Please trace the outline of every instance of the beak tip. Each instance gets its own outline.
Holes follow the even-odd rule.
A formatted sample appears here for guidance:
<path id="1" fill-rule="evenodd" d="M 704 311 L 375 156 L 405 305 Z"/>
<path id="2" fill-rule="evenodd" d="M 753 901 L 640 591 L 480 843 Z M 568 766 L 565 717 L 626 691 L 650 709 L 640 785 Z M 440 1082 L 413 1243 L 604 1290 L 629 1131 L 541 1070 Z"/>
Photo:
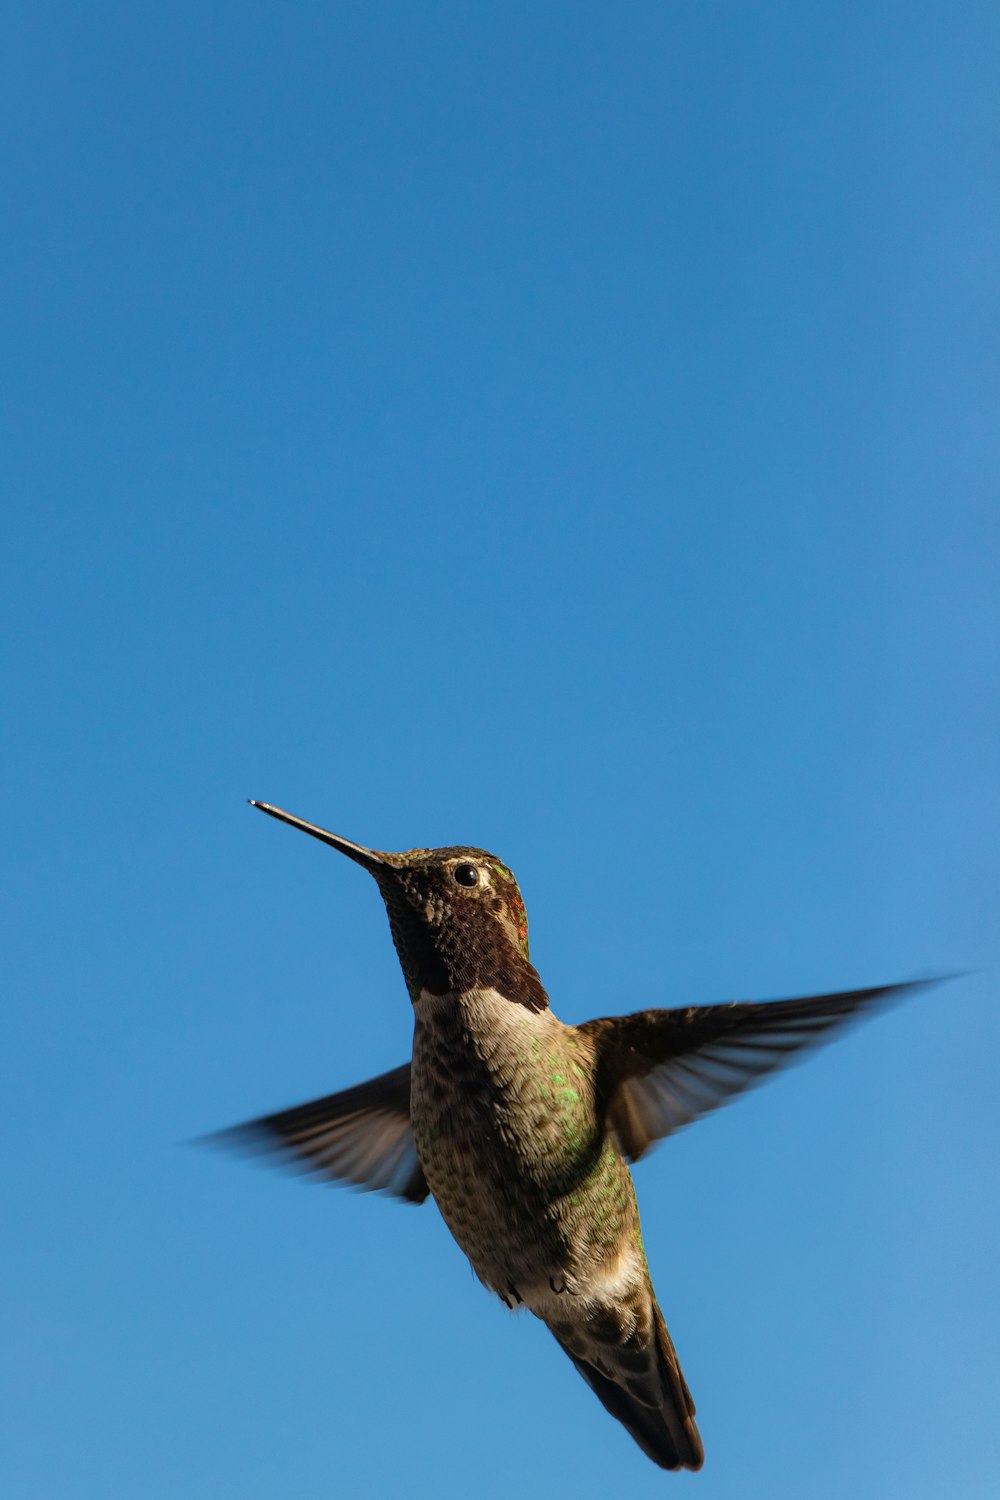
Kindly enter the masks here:
<path id="1" fill-rule="evenodd" d="M 283 822 L 306 832 L 351 858 L 369 870 L 386 863 L 382 855 L 329 832 L 294 816 L 272 805 L 248 798 L 248 804 Z"/>

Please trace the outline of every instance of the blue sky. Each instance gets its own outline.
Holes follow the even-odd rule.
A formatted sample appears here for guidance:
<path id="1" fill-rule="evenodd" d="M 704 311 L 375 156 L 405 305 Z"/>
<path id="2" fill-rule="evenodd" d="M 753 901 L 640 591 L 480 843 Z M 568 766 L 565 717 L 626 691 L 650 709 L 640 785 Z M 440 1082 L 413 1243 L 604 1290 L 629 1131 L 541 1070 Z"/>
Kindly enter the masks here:
<path id="1" fill-rule="evenodd" d="M 739 4 L 41 4 L 7 16 L 2 70 L 4 243 L 2 400 L 6 994 L 4 1056 L 3 1491 L 22 1500 L 423 1495 L 609 1494 L 953 1500 L 992 1495 L 997 1466 L 998 780 L 997 12 L 995 6 Z M 200 1133 L 358 1081 L 407 1057 L 411 1019 L 377 892 L 348 862 L 246 808 L 261 797 L 376 847 L 469 843 L 494 849 L 521 878 L 537 965 L 564 1020 L 675 1003 L 778 996 L 972 968 L 974 977 L 925 994 L 668 1144 L 636 1171 L 652 1273 L 696 1400 L 708 1454 L 701 1476 L 663 1477 L 604 1413 L 540 1326 L 509 1315 L 478 1286 L 434 1211 L 294 1182 L 184 1145 Z"/>

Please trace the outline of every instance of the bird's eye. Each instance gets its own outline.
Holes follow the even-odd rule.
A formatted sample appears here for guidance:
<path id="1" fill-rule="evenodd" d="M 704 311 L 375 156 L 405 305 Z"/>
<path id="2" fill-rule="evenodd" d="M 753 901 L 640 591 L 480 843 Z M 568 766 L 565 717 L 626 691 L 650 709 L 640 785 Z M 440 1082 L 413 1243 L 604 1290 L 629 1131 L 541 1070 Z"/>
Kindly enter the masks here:
<path id="1" fill-rule="evenodd" d="M 460 863 L 453 868 L 453 879 L 461 886 L 470 888 L 475 886 L 479 880 L 479 870 L 474 864 Z"/>

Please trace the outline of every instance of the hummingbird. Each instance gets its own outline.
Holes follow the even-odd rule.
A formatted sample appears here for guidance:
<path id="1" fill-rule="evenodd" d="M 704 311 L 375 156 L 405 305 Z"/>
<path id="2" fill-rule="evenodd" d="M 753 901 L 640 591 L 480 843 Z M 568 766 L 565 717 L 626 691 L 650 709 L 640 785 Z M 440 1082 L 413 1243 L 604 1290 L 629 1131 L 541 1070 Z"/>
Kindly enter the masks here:
<path id="1" fill-rule="evenodd" d="M 412 1060 L 364 1083 L 223 1131 L 228 1143 L 275 1153 L 322 1177 L 384 1192 L 418 1205 L 431 1197 L 480 1281 L 509 1308 L 525 1308 L 544 1323 L 597 1397 L 654 1463 L 667 1470 L 700 1469 L 704 1454 L 693 1401 L 652 1285 L 630 1167 L 663 1139 L 745 1090 L 807 1048 L 921 984 L 895 984 L 791 999 L 652 1009 L 570 1025 L 558 1020 L 530 956 L 525 905 L 511 870 L 490 852 L 467 846 L 388 852 L 369 849 L 267 804 L 250 804 L 339 851 L 374 876 L 385 905 L 414 1016 Z"/>

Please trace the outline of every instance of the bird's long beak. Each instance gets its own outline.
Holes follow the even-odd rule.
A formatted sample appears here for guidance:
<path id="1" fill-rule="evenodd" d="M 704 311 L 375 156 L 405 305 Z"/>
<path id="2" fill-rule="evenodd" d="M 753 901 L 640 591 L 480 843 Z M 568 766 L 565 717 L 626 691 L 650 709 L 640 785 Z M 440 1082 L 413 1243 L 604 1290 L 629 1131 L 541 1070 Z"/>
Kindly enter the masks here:
<path id="1" fill-rule="evenodd" d="M 389 862 L 382 854 L 334 834 L 269 804 L 250 799 L 250 805 L 273 817 L 309 834 L 339 851 L 373 873 L 388 866 Z"/>

